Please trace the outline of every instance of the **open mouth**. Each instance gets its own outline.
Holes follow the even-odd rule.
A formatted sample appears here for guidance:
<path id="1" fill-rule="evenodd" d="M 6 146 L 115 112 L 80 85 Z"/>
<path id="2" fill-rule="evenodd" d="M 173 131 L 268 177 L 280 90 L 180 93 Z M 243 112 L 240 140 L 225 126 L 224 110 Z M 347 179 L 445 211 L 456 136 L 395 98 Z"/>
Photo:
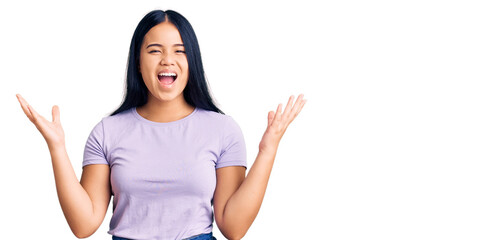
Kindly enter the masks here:
<path id="1" fill-rule="evenodd" d="M 171 73 L 171 72 L 169 73 L 160 73 L 158 76 L 158 80 L 162 83 L 160 84 L 166 85 L 170 85 L 174 83 L 176 81 L 177 75 L 176 73 Z"/>

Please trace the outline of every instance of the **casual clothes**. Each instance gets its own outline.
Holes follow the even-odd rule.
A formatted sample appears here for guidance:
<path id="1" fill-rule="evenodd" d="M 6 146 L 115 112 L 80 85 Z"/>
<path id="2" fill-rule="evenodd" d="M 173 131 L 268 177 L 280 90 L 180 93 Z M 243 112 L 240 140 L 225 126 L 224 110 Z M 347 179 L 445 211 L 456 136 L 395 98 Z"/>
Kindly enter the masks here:
<path id="1" fill-rule="evenodd" d="M 241 129 L 232 117 L 211 111 L 197 108 L 189 115 L 177 121 L 162 123 L 147 120 L 137 113 L 135 107 L 112 116 L 104 117 L 94 128 L 89 135 L 84 152 L 83 167 L 90 164 L 109 164 L 111 171 L 110 177 L 113 199 L 113 213 L 108 234 L 133 239 L 182 239 L 201 234 L 208 234 L 212 232 L 213 214 L 212 204 L 216 183 L 216 169 L 229 166 L 242 166 L 246 168 L 246 151 L 244 139 Z"/>

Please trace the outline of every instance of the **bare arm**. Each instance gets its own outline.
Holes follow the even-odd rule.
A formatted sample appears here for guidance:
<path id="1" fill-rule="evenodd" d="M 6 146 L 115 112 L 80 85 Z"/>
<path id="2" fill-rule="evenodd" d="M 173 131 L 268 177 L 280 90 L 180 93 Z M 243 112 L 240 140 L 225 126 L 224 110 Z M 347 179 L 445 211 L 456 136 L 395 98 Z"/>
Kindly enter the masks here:
<path id="1" fill-rule="evenodd" d="M 49 122 L 45 118 L 41 116 L 19 95 L 17 95 L 22 108 L 26 115 L 42 134 L 46 141 L 50 152 L 57 191 L 59 201 L 66 219 L 73 233 L 79 238 L 84 238 L 93 234 L 100 226 L 104 218 L 111 197 L 111 193 L 109 179 L 110 170 L 108 165 L 91 165 L 84 167 L 80 184 L 77 178 L 68 156 L 64 141 L 64 133 L 59 118 L 59 107 L 53 106 L 53 121 Z"/>
<path id="2" fill-rule="evenodd" d="M 259 145 L 259 152 L 256 159 L 247 176 L 244 178 L 245 172 L 243 167 L 225 167 L 217 170 L 217 185 L 214 198 L 215 219 L 219 228 L 226 238 L 233 240 L 242 238 L 246 233 L 256 217 L 258 213 L 263 200 L 274 161 L 280 140 L 288 126 L 299 113 L 306 101 L 302 99 L 301 94 L 293 106 L 293 96 L 291 96 L 283 114 L 281 112 L 281 103 L 275 113 L 271 111 L 268 116 L 268 126 Z"/>
<path id="3" fill-rule="evenodd" d="M 99 227 L 103 221 L 111 198 L 111 192 L 109 182 L 109 177 L 110 171 L 108 165 L 100 164 L 84 166 L 80 184 L 71 165 L 71 164 L 64 146 L 52 148 L 51 154 L 57 192 L 59 201 L 66 219 L 74 235 L 80 238 L 85 238 L 91 236 Z"/>
<path id="4" fill-rule="evenodd" d="M 225 167 L 217 170 L 217 182 L 227 184 L 217 184 L 214 200 L 215 216 L 216 223 L 223 235 L 227 238 L 232 240 L 237 239 L 241 239 L 246 233 L 256 217 L 258 213 L 264 197 L 267 185 L 275 157 L 268 154 L 259 153 L 253 165 L 245 179 L 245 167 Z"/>

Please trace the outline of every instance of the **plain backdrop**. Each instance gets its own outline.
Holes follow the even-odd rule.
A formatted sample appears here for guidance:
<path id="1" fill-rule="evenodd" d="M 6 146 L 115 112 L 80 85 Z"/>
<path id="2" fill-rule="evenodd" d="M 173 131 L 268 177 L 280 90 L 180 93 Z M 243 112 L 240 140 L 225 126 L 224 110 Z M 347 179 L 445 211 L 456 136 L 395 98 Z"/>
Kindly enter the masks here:
<path id="1" fill-rule="evenodd" d="M 0 169 L 0 239 L 75 239 L 64 217 L 57 197 L 50 155 L 44 139 L 22 111 L 14 94 L 19 93 L 42 115 L 51 120 L 51 106 L 59 105 L 67 150 L 76 174 L 80 180 L 85 142 L 94 125 L 118 107 L 122 100 L 128 49 L 134 29 L 144 15 L 154 9 L 172 9 L 181 13 L 191 22 L 199 40 L 204 66 L 213 96 L 223 111 L 236 119 L 243 131 L 247 145 L 249 167 L 253 164 L 267 121 L 267 113 L 292 95 L 303 93 L 308 101 L 300 115 L 290 126 L 282 140 L 261 210 L 244 239 L 503 239 L 503 111 L 503 9 L 500 1 L 390 1 L 310 1 L 80 1 L 3 1 L 0 5 L 0 54 L 2 115 L 0 123 L 2 163 Z M 111 205 L 100 229 L 88 239 L 112 239 L 107 232 L 111 216 Z M 224 238 L 214 223 L 214 232 L 218 240 Z"/>

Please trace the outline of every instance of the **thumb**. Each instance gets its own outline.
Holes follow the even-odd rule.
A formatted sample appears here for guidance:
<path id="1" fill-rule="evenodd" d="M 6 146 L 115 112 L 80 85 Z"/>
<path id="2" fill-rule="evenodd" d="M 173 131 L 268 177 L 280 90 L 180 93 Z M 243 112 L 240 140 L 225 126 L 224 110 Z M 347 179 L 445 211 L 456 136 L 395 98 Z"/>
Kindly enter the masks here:
<path id="1" fill-rule="evenodd" d="M 270 125 L 274 117 L 274 112 L 273 111 L 269 111 L 268 116 L 268 125 Z"/>
<path id="2" fill-rule="evenodd" d="M 56 105 L 54 105 L 52 109 L 52 113 L 53 121 L 54 122 L 60 123 L 60 114 L 59 107 Z"/>

